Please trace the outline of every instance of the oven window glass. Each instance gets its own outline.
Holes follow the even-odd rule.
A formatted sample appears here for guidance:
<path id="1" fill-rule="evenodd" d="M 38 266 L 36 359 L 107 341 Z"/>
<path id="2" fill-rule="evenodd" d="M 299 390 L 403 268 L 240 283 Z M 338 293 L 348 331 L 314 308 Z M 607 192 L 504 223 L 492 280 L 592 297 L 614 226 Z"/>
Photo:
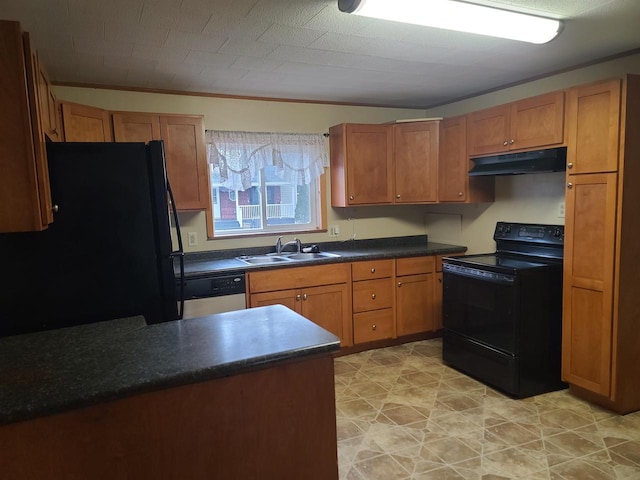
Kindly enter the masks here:
<path id="1" fill-rule="evenodd" d="M 516 354 L 515 340 L 517 324 L 516 317 L 518 309 L 516 291 L 518 285 L 510 283 L 500 283 L 485 279 L 460 275 L 449 272 L 444 272 L 443 279 L 443 325 L 445 329 L 458 333 L 508 353 Z"/>

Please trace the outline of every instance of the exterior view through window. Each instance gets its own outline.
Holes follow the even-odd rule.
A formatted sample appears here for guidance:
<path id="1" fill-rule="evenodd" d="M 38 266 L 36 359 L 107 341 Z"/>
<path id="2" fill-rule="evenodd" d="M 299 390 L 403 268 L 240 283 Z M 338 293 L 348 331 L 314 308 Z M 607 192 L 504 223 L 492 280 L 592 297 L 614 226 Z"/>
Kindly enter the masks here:
<path id="1" fill-rule="evenodd" d="M 326 149 L 322 136 L 315 135 L 319 140 L 307 134 L 268 134 L 245 132 L 223 132 L 207 131 L 211 188 L 212 211 L 215 236 L 306 231 L 312 231 L 322 228 L 320 210 L 321 202 L 320 181 L 319 177 L 323 172 Z"/>
<path id="2" fill-rule="evenodd" d="M 275 166 L 263 167 L 252 176 L 250 188 L 243 191 L 231 190 L 221 185 L 219 169 L 210 166 L 214 231 L 216 235 L 247 233 L 266 231 L 285 231 L 312 230 L 317 228 L 316 212 L 319 199 L 318 181 L 305 185 L 293 185 L 277 175 Z"/>

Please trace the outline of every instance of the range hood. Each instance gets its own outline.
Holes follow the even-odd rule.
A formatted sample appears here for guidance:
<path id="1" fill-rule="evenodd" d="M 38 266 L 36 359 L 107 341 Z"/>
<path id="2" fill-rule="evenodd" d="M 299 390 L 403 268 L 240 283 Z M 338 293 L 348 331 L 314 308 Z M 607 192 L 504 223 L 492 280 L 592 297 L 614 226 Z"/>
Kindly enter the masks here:
<path id="1" fill-rule="evenodd" d="M 517 153 L 498 155 L 493 156 L 472 158 L 474 166 L 469 172 L 469 176 L 510 175 L 532 173 L 554 172 L 566 170 L 566 147 L 555 148 Z"/>

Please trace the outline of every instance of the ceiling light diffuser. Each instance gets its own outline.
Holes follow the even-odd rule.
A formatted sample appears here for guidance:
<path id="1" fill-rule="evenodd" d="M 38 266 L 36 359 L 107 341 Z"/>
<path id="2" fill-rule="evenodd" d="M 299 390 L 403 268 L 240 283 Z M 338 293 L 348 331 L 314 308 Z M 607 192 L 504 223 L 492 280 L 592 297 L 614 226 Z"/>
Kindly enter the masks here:
<path id="1" fill-rule="evenodd" d="M 546 43 L 555 38 L 562 28 L 562 23 L 558 20 L 546 18 L 474 4 L 451 0 L 338 0 L 339 11 L 368 17 L 478 34 L 510 39 L 538 44 Z"/>

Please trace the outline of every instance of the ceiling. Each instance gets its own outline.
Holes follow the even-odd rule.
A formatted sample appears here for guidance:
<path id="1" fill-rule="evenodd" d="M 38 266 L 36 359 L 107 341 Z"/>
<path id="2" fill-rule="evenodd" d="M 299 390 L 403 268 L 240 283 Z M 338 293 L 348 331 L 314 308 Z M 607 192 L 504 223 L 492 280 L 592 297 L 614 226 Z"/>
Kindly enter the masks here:
<path id="1" fill-rule="evenodd" d="M 565 20 L 563 33 L 545 46 L 372 19 L 339 12 L 336 0 L 2 0 L 1 18 L 20 21 L 38 49 L 54 83 L 96 85 L 231 95 L 416 108 L 427 108 L 571 68 L 640 48 L 640 0 L 476 0 L 472 2 L 501 7 Z"/>

